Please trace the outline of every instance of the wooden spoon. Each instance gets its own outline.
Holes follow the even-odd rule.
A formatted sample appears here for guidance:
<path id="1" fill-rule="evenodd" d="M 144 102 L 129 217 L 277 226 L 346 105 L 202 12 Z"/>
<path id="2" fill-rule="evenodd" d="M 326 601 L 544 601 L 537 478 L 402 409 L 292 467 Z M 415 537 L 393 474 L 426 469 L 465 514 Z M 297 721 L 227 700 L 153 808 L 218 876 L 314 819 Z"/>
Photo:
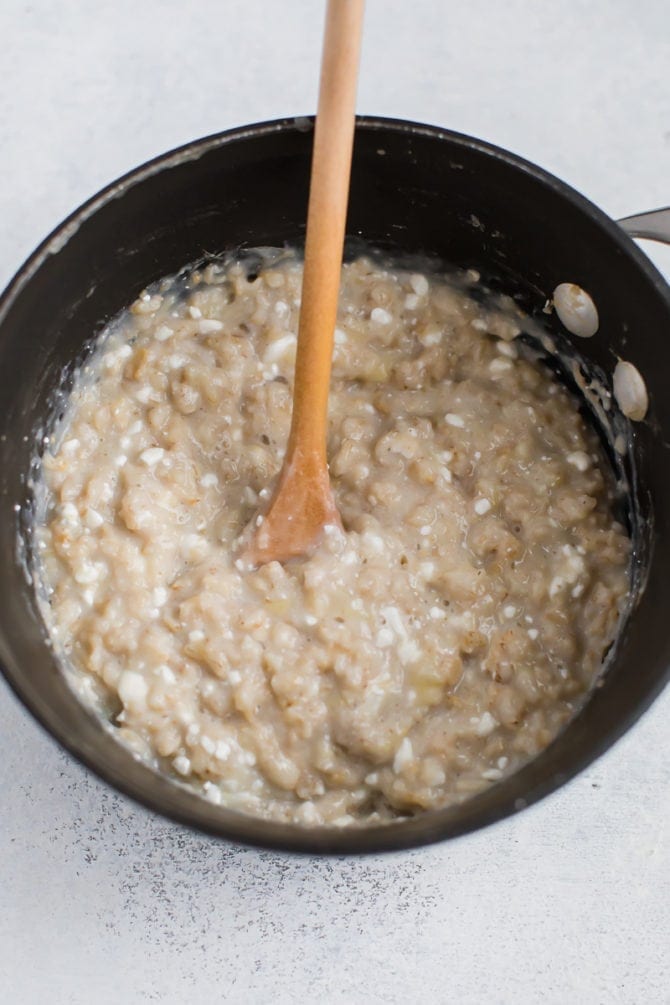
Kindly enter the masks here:
<path id="1" fill-rule="evenodd" d="M 331 490 L 326 455 L 327 410 L 334 334 L 341 269 L 355 121 L 355 102 L 364 0 L 328 0 L 318 106 L 313 149 L 301 304 L 294 383 L 292 419 L 286 454 L 275 491 L 266 514 L 258 517 L 241 560 L 255 566 L 275 560 L 280 562 L 309 554 L 318 544 L 327 525 L 342 526 Z"/>

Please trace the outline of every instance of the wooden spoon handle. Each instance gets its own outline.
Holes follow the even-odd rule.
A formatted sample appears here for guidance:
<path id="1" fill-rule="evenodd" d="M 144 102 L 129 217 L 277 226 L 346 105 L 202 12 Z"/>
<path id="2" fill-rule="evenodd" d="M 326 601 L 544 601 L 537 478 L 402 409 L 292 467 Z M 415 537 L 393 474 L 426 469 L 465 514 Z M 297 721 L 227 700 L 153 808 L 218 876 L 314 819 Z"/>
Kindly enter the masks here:
<path id="1" fill-rule="evenodd" d="M 290 459 L 298 443 L 301 453 L 325 464 L 328 395 L 347 209 L 355 117 L 355 104 L 364 4 L 364 0 L 328 0 L 318 106 L 313 149 L 300 317 L 297 349 L 292 420 L 287 453 Z"/>

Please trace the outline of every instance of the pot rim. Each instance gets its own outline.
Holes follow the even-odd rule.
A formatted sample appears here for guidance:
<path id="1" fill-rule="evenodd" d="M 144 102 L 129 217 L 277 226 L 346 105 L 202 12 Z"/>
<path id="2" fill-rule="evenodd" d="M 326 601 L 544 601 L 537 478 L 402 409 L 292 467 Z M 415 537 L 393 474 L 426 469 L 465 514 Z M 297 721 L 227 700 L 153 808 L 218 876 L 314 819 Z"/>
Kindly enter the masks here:
<path id="1" fill-rule="evenodd" d="M 314 854 L 357 855 L 410 849 L 458 837 L 493 824 L 541 800 L 581 772 L 614 744 L 642 715 L 666 685 L 670 667 L 619 720 L 606 736 L 601 736 L 564 771 L 548 775 L 524 789 L 523 799 L 518 797 L 519 784 L 530 778 L 531 768 L 553 744 L 517 772 L 486 791 L 448 809 L 430 811 L 402 822 L 359 828 L 310 828 L 278 823 L 229 810 L 219 820 L 197 812 L 200 806 L 211 812 L 213 807 L 200 797 L 184 790 L 186 808 L 166 807 L 159 797 L 97 759 L 67 735 L 57 722 L 54 726 L 45 707 L 23 686 L 22 675 L 0 662 L 0 670 L 15 695 L 45 731 L 92 773 L 140 806 L 193 830 L 241 844 L 283 852 Z M 85 201 L 50 232 L 14 274 L 0 297 L 0 329 L 13 303 L 50 255 L 58 253 L 94 213 L 139 183 L 167 169 L 196 160 L 215 149 L 237 141 L 252 140 L 274 133 L 313 130 L 314 116 L 292 116 L 236 127 L 191 141 L 135 167 Z M 665 301 L 670 317 L 670 287 L 653 263 L 618 224 L 583 195 L 538 165 L 487 141 L 436 126 L 401 119 L 359 115 L 355 130 L 425 136 L 454 143 L 502 162 L 546 186 L 597 222 L 645 274 Z M 487 805 L 486 796 L 494 787 L 499 794 L 496 805 Z"/>

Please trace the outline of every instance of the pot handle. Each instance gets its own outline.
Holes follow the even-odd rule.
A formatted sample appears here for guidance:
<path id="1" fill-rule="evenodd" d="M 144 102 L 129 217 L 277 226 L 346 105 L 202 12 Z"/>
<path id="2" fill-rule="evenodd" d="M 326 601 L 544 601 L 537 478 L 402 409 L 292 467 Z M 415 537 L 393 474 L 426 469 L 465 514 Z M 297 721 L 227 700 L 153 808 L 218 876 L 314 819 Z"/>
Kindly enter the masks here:
<path id="1" fill-rule="evenodd" d="M 633 238 L 644 238 L 670 244 L 670 207 L 668 207 L 626 217 L 617 221 L 620 226 Z"/>

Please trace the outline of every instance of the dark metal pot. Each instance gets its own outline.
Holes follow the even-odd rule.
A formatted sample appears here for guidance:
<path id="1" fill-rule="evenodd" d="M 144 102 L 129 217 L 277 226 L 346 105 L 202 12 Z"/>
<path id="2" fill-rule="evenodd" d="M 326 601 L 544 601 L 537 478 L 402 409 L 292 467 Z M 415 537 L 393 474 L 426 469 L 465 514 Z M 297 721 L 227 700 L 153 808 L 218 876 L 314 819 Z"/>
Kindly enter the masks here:
<path id="1" fill-rule="evenodd" d="M 29 470 L 37 431 L 48 413 L 61 369 L 81 355 L 84 344 L 149 283 L 205 255 L 241 246 L 300 244 L 303 238 L 312 136 L 310 119 L 291 119 L 235 130 L 193 143 L 137 169 L 84 205 L 50 236 L 19 271 L 0 301 L 0 538 L 2 546 L 0 656 L 8 683 L 43 726 L 80 760 L 113 786 L 155 811 L 196 828 L 235 841 L 286 850 L 349 853 L 418 846 L 470 831 L 513 813 L 554 790 L 601 754 L 640 716 L 667 681 L 670 656 L 667 584 L 670 563 L 670 402 L 664 370 L 670 363 L 670 292 L 663 278 L 620 226 L 563 183 L 533 165 L 486 143 L 439 129 L 400 121 L 362 118 L 356 136 L 348 233 L 379 246 L 435 255 L 456 265 L 482 267 L 537 314 L 558 282 L 575 282 L 590 292 L 600 312 L 600 333 L 578 347 L 585 357 L 610 375 L 618 354 L 633 362 L 645 377 L 652 401 L 648 421 L 635 427 L 633 455 L 642 515 L 637 548 L 645 555 L 647 586 L 623 633 L 606 675 L 583 709 L 551 746 L 519 772 L 460 806 L 389 826 L 361 830 L 307 829 L 262 821 L 214 806 L 151 771 L 114 740 L 80 704 L 67 685 L 51 652 L 17 541 L 30 506 Z M 660 215 L 636 223 L 643 236 L 668 237 Z"/>

